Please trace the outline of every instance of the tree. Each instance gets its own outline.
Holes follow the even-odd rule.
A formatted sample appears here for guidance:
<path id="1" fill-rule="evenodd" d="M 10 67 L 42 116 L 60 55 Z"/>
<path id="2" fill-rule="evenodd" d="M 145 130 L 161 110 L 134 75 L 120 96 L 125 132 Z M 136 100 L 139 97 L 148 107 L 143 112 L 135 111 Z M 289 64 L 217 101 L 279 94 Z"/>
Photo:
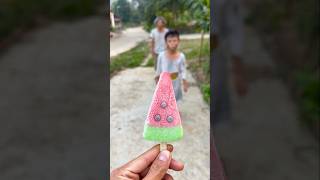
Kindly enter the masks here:
<path id="1" fill-rule="evenodd" d="M 210 23 L 210 0 L 186 0 L 185 2 L 187 7 L 193 12 L 193 16 L 197 21 L 197 22 L 201 27 L 201 40 L 199 53 L 199 57 L 198 59 L 200 64 L 201 62 L 201 54 L 203 46 L 204 33 L 209 31 Z"/>
<path id="2" fill-rule="evenodd" d="M 160 0 L 162 1 L 156 0 L 139 0 L 143 2 L 145 8 L 144 11 L 144 19 L 149 27 L 152 24 L 155 17 L 160 15 L 162 16 L 166 15 L 170 17 L 170 18 L 166 19 L 171 22 L 169 23 L 174 26 L 176 25 L 179 15 L 183 13 L 186 10 L 184 1 L 182 0 L 177 0 L 173 1 L 169 0 Z"/>
<path id="3" fill-rule="evenodd" d="M 127 23 L 130 21 L 131 15 L 131 8 L 130 3 L 126 0 L 117 0 L 119 1 L 115 1 L 112 5 L 112 8 L 116 15 L 120 17 L 122 21 L 122 22 Z"/>

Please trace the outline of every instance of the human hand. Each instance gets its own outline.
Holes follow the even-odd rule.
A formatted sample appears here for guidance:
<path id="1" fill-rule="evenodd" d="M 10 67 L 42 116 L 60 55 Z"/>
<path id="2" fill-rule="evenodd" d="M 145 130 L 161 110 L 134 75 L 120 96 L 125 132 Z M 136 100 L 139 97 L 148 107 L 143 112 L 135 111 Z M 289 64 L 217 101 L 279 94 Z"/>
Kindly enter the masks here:
<path id="1" fill-rule="evenodd" d="M 167 150 L 161 151 L 160 153 L 160 145 L 158 144 L 147 151 L 138 157 L 122 166 L 118 168 L 113 170 L 110 177 L 111 180 L 141 180 L 139 179 L 148 180 L 173 180 L 173 177 L 167 173 L 167 170 L 170 169 L 177 171 L 183 170 L 184 164 L 173 159 L 171 153 L 173 150 L 173 146 L 169 144 L 167 146 Z"/>
<path id="2" fill-rule="evenodd" d="M 155 59 L 156 58 L 156 54 L 153 50 L 150 52 L 153 58 Z"/>
<path id="3" fill-rule="evenodd" d="M 187 92 L 189 87 L 189 85 L 187 81 L 185 80 L 183 80 L 183 86 L 184 92 Z"/>

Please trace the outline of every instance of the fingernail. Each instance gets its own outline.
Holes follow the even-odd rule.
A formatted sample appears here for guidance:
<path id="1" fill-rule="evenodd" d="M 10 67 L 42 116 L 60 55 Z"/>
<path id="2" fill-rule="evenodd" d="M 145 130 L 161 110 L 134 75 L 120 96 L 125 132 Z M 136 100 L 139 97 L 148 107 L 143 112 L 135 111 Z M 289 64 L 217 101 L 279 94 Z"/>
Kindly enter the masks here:
<path id="1" fill-rule="evenodd" d="M 159 156 L 159 160 L 162 161 L 167 161 L 169 158 L 170 152 L 167 150 L 163 150 L 165 151 L 161 151 Z"/>

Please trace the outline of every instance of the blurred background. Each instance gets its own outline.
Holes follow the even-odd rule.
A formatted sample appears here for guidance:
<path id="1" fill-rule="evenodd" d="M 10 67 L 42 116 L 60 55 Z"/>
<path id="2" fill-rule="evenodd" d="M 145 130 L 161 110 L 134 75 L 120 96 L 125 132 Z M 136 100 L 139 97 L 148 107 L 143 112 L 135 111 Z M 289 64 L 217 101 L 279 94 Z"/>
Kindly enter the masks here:
<path id="1" fill-rule="evenodd" d="M 101 0 L 60 0 L 56 1 L 44 0 L 0 0 L 0 118 L 1 122 L 0 129 L 0 179 L 63 179 L 67 180 L 76 179 L 106 179 L 107 139 L 107 108 L 108 102 L 107 97 L 108 93 L 105 78 L 105 71 L 106 59 L 108 52 L 106 16 L 107 9 L 106 2 Z"/>
<path id="2" fill-rule="evenodd" d="M 230 179 L 244 180 L 249 179 L 272 179 L 277 180 L 292 179 L 303 179 L 314 180 L 319 179 L 319 119 L 320 107 L 319 94 L 320 90 L 319 71 L 319 1 L 311 0 L 302 1 L 290 0 L 282 1 L 268 0 L 264 1 L 250 0 L 229 0 L 223 1 L 215 0 L 213 4 L 213 19 L 210 44 L 212 48 L 212 72 L 213 88 L 211 122 L 214 141 L 224 166 L 226 176 Z"/>
<path id="3" fill-rule="evenodd" d="M 177 29 L 181 33 L 180 40 L 179 51 L 184 52 L 186 59 L 187 73 L 187 80 L 190 85 L 188 92 L 183 94 L 183 101 L 178 105 L 182 121 L 182 125 L 184 129 L 184 138 L 180 141 L 172 143 L 175 149 L 173 157 L 184 162 L 186 170 L 182 172 L 177 172 L 169 171 L 175 179 L 210 179 L 210 118 L 210 51 L 209 36 L 210 14 L 210 0 L 178 0 L 174 1 L 166 0 L 115 0 L 110 2 L 110 24 L 111 28 L 110 37 L 110 147 L 110 170 L 117 168 L 129 160 L 134 158 L 156 143 L 144 140 L 142 134 L 146 118 L 156 85 L 154 79 L 156 75 L 154 68 L 154 59 L 150 53 L 149 43 L 151 30 L 156 28 L 154 21 L 157 16 L 163 16 L 167 21 L 166 28 L 173 29 Z"/>
<path id="4" fill-rule="evenodd" d="M 203 110 L 195 115 L 205 119 L 209 102 L 211 102 L 211 134 L 223 165 L 226 176 L 230 179 L 293 180 L 298 179 L 319 180 L 319 0 L 295 0 L 275 1 L 239 0 L 211 1 L 211 32 L 210 45 L 207 39 L 208 27 L 208 1 L 153 1 L 127 0 L 109 1 L 111 6 L 107 7 L 107 2 L 100 0 L 59 0 L 55 1 L 43 0 L 0 0 L 0 153 L 0 179 L 104 179 L 107 154 L 107 131 L 108 103 L 105 72 L 106 58 L 108 56 L 107 27 L 111 22 L 109 15 L 114 14 L 114 25 L 109 33 L 111 49 L 110 73 L 113 77 L 122 70 L 140 66 L 153 67 L 153 62 L 148 55 L 147 45 L 144 41 L 156 15 L 162 15 L 168 20 L 168 27 L 174 27 L 184 34 L 196 34 L 191 39 L 186 37 L 182 47 L 189 58 L 189 69 L 191 77 L 195 79 L 192 84 L 195 92 Z M 116 40 L 135 32 L 134 41 L 118 41 L 123 45 L 129 44 L 130 54 L 126 54 L 123 48 L 116 45 Z M 192 141 L 198 146 L 205 146 L 206 135 L 202 141 Z M 194 127 L 190 120 L 188 130 L 192 131 Z M 137 38 L 136 31 L 141 32 L 141 37 Z M 208 66 L 210 62 L 210 48 L 211 50 L 211 70 Z M 204 165 L 200 163 L 196 165 L 201 169 Z M 113 130 L 121 130 L 120 126 Z M 149 83 L 153 80 L 148 76 Z M 132 75 L 129 70 L 127 76 Z M 146 71 L 152 75 L 152 71 Z"/>

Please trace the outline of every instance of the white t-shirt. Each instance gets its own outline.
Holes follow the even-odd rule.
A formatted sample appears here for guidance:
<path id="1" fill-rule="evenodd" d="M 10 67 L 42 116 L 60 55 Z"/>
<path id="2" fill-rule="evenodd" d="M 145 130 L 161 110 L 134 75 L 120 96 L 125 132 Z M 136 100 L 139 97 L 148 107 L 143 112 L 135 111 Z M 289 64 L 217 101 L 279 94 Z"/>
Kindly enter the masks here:
<path id="1" fill-rule="evenodd" d="M 168 31 L 168 29 L 166 28 L 161 32 L 159 32 L 157 28 L 156 28 L 152 29 L 152 30 L 150 34 L 150 39 L 151 37 L 154 41 L 154 52 L 158 54 L 166 49 L 165 36 L 165 35 Z"/>

